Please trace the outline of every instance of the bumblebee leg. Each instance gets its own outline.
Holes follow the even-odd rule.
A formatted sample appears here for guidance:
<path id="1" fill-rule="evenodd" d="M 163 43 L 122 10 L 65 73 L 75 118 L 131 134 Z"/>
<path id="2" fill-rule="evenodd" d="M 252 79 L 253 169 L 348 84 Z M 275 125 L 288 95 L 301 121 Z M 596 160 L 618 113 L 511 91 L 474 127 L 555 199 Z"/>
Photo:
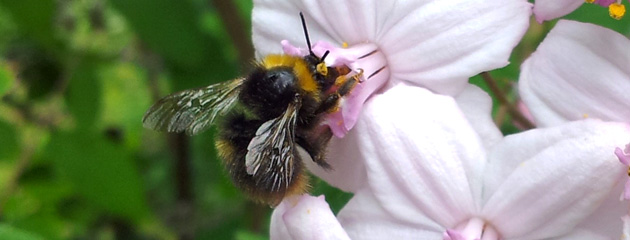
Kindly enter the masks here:
<path id="1" fill-rule="evenodd" d="M 339 99 L 344 96 L 351 92 L 357 84 L 361 82 L 360 78 L 363 74 L 362 68 L 359 73 L 348 78 L 345 76 L 339 76 L 335 82 L 335 84 L 338 88 L 335 92 L 328 95 L 322 102 L 316 112 L 318 114 L 326 112 L 330 113 L 338 110 Z"/>
<path id="2" fill-rule="evenodd" d="M 332 169 L 330 165 L 326 162 L 326 148 L 333 134 L 329 128 L 325 128 L 321 134 L 312 140 L 308 140 L 308 137 L 298 137 L 296 142 L 303 148 L 308 152 L 314 162 L 324 169 L 328 170 Z"/>
<path id="3" fill-rule="evenodd" d="M 320 114 L 326 112 L 331 113 L 337 111 L 339 99 L 342 97 L 339 93 L 335 92 L 327 96 L 321 103 L 318 108 L 315 112 L 315 114 Z"/>
<path id="4" fill-rule="evenodd" d="M 344 76 L 340 76 L 337 80 L 335 84 L 339 86 L 339 87 L 336 92 L 343 96 L 347 95 L 357 84 L 361 82 L 360 78 L 363 76 L 363 69 L 359 69 L 360 71 L 359 73 L 348 78 Z M 339 78 L 343 78 L 344 79 L 339 79 Z"/>

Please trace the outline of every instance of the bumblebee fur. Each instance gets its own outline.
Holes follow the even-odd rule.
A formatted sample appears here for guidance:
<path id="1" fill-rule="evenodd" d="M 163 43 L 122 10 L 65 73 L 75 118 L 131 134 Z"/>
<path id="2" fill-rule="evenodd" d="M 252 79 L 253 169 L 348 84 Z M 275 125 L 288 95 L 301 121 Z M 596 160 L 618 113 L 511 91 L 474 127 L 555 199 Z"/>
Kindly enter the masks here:
<path id="1" fill-rule="evenodd" d="M 267 55 L 258 62 L 250 73 L 244 77 L 198 89 L 185 90 L 162 98 L 148 110 L 143 119 L 144 126 L 152 129 L 173 132 L 185 132 L 191 135 L 201 132 L 214 124 L 215 118 L 219 118 L 218 133 L 215 144 L 219 154 L 234 184 L 255 201 L 275 206 L 287 196 L 308 192 L 309 182 L 303 161 L 313 161 L 323 168 L 330 169 L 325 159 L 326 147 L 332 136 L 331 130 L 321 124 L 326 114 L 337 111 L 340 99 L 349 93 L 359 81 L 361 73 L 348 77 L 350 70 L 347 66 L 327 67 L 324 62 L 327 52 L 321 58 L 312 53 L 303 15 L 300 13 L 310 54 L 303 57 L 280 54 Z M 302 148 L 312 159 L 303 159 L 297 148 Z"/>

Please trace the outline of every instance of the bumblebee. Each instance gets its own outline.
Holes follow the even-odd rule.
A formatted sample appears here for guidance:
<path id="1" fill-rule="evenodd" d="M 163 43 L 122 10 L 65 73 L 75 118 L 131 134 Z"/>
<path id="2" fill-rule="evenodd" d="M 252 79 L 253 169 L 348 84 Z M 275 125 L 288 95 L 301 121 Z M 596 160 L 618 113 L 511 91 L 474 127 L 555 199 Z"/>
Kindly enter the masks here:
<path id="1" fill-rule="evenodd" d="M 146 128 L 171 132 L 185 132 L 191 136 L 207 129 L 219 118 L 218 136 L 216 140 L 216 147 L 235 185 L 241 189 L 254 200 L 274 206 L 280 203 L 285 196 L 301 194 L 307 191 L 309 186 L 303 160 L 312 160 L 323 168 L 330 169 L 330 165 L 325 160 L 326 147 L 332 136 L 331 130 L 321 124 L 325 115 L 337 111 L 340 99 L 349 93 L 360 80 L 362 72 L 352 76 L 347 76 L 351 71 L 347 66 L 327 67 L 324 61 L 329 52 L 324 53 L 322 57 L 316 56 L 312 50 L 304 18 L 300 12 L 304 33 L 309 50 L 309 54 L 303 57 L 282 54 L 265 56 L 247 76 L 197 89 L 184 90 L 162 98 L 147 111 L 143 118 L 143 124 Z"/>

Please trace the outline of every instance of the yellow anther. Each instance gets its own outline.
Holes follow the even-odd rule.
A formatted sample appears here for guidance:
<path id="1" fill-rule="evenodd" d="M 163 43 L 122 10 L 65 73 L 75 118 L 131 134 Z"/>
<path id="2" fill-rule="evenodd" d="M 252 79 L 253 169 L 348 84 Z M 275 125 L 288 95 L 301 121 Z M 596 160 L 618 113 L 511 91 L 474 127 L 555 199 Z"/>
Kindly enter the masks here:
<path id="1" fill-rule="evenodd" d="M 343 42 L 342 44 L 342 48 L 348 48 L 349 46 L 350 45 L 346 42 Z"/>
<path id="2" fill-rule="evenodd" d="M 582 117 L 585 119 L 586 119 L 590 116 L 586 113 L 584 113 Z"/>
<path id="3" fill-rule="evenodd" d="M 592 3 L 596 0 L 585 0 L 586 3 Z"/>
<path id="4" fill-rule="evenodd" d="M 609 5 L 609 13 L 610 17 L 615 18 L 613 19 L 620 20 L 624 15 L 626 10 L 625 9 L 625 5 L 624 5 L 620 3 L 613 3 Z"/>
<path id="5" fill-rule="evenodd" d="M 317 65 L 317 72 L 323 75 L 323 76 L 327 76 L 328 70 L 328 69 L 325 63 L 323 62 L 318 64 Z"/>

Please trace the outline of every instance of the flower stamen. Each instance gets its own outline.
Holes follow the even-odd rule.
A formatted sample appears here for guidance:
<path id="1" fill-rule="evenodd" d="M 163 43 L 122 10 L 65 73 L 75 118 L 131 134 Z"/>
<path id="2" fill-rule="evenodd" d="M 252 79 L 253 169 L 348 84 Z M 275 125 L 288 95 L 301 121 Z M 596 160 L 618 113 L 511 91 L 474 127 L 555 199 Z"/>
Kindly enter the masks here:
<path id="1" fill-rule="evenodd" d="M 621 0 L 585 0 L 586 3 L 594 3 L 599 5 L 603 7 L 608 7 L 610 17 L 614 19 L 619 20 L 625 15 L 625 7 L 621 2 Z"/>
<path id="2" fill-rule="evenodd" d="M 609 5 L 609 13 L 610 17 L 615 18 L 613 19 L 619 20 L 624 16 L 626 9 L 625 11 L 625 6 L 618 1 L 617 3 L 612 3 L 614 4 Z"/>

